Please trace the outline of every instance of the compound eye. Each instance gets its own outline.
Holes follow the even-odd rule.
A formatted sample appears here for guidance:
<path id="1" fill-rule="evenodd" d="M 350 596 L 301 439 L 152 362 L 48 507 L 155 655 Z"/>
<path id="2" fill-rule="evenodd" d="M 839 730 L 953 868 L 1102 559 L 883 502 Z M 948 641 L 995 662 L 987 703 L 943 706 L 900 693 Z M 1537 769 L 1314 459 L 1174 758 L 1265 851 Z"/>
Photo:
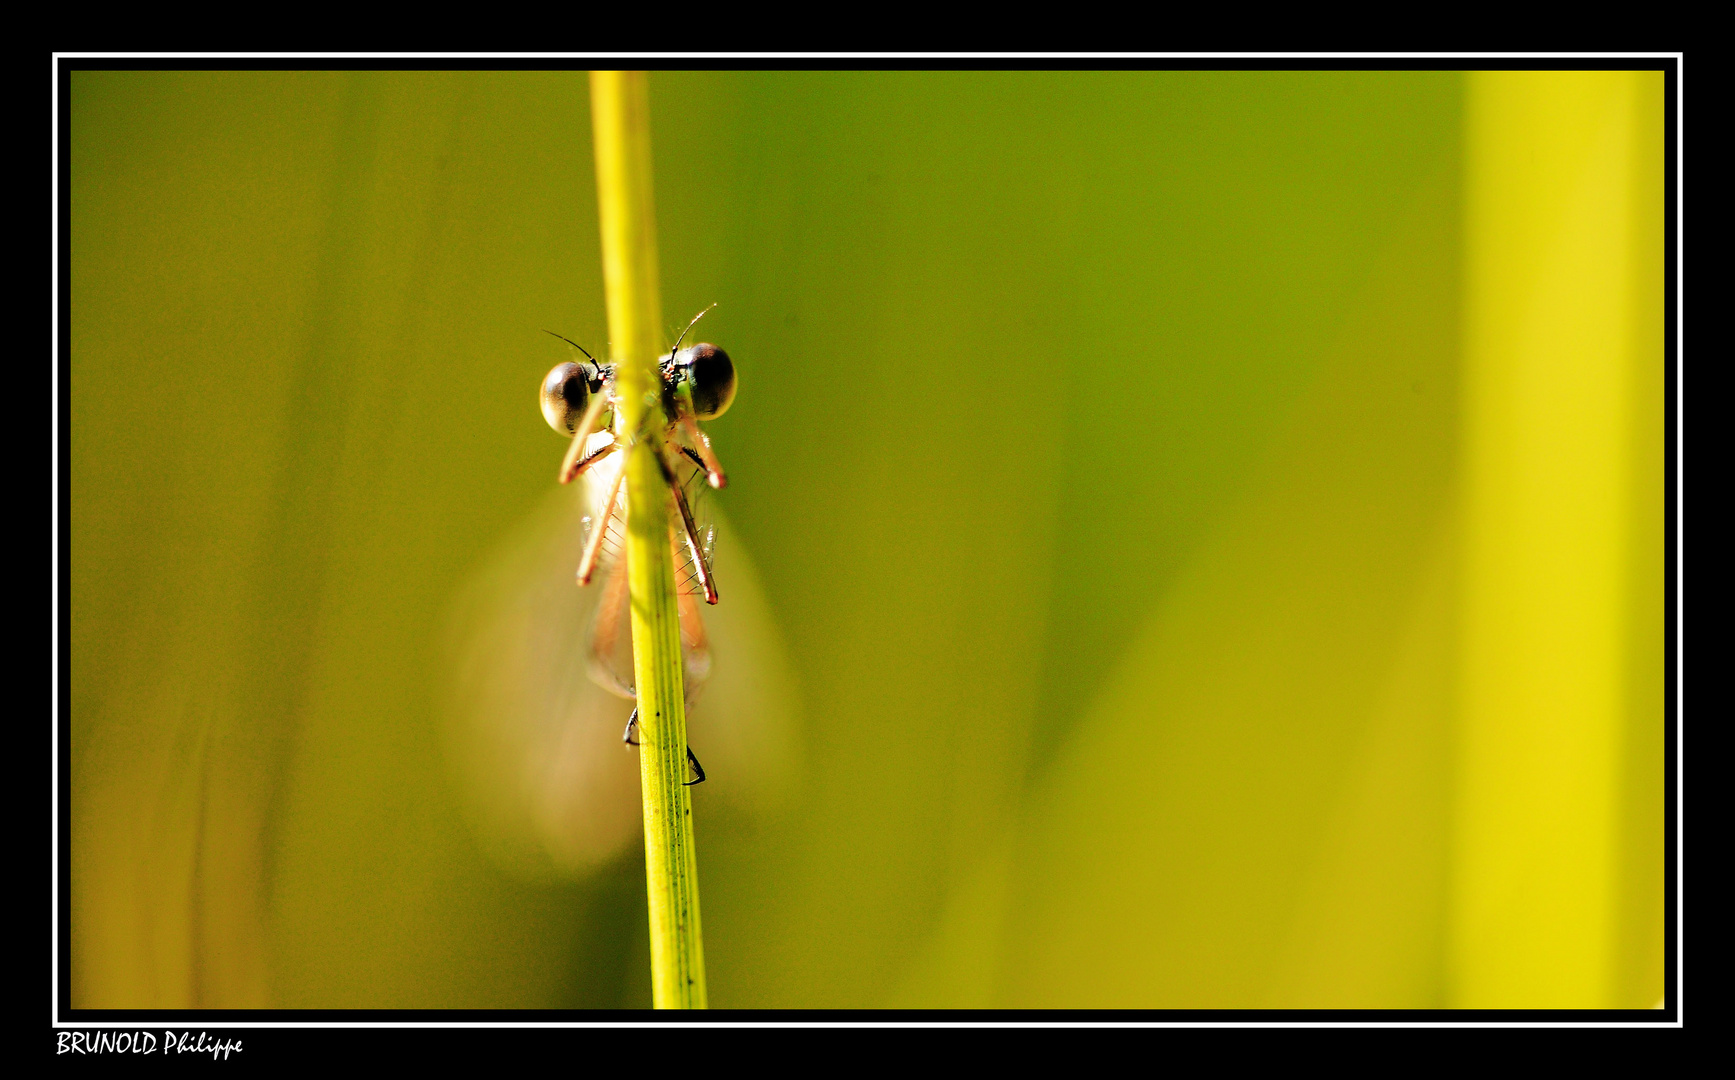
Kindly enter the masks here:
<path id="1" fill-rule="evenodd" d="M 567 361 L 553 368 L 544 379 L 540 392 L 541 406 L 545 419 L 556 432 L 569 437 L 576 434 L 576 428 L 590 401 L 590 383 L 585 365 Z"/>
<path id="2" fill-rule="evenodd" d="M 731 360 L 725 351 L 710 343 L 700 343 L 678 354 L 677 367 L 682 370 L 690 388 L 696 419 L 711 420 L 725 413 L 734 400 L 737 388 L 737 376 Z"/>

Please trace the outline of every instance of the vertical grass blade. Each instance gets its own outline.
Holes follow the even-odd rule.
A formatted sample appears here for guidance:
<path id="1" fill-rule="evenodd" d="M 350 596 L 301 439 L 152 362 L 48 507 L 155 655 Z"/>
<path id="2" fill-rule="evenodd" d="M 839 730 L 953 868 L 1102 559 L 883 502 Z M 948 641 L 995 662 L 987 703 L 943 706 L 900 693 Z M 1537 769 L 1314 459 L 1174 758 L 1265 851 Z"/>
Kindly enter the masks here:
<path id="1" fill-rule="evenodd" d="M 1587 1008 L 1650 1004 L 1661 989 L 1621 986 L 1622 935 L 1661 932 L 1660 919 L 1623 929 L 1623 860 L 1620 824 L 1635 793 L 1622 780 L 1622 757 L 1634 751 L 1635 718 L 1660 728 L 1660 695 L 1636 710 L 1630 690 L 1649 662 L 1634 649 L 1625 627 L 1662 585 L 1660 549 L 1642 538 L 1660 520 L 1636 511 L 1661 469 L 1651 416 L 1661 411 L 1661 187 L 1645 178 L 1660 169 L 1660 72 L 1479 72 L 1470 78 L 1468 141 L 1462 705 L 1451 956 L 1454 1003 L 1471 1007 Z M 1638 600 L 1631 589 L 1636 558 L 1651 560 Z M 1648 768 L 1661 776 L 1660 753 Z"/>
<path id="2" fill-rule="evenodd" d="M 628 508 L 627 551 L 635 675 L 640 718 L 641 768 L 654 1008 L 705 1008 L 706 992 L 689 789 L 683 786 L 687 768 L 682 664 L 675 576 L 669 539 L 668 490 L 653 445 L 664 429 L 657 358 L 664 345 L 653 203 L 647 86 L 644 72 L 597 72 L 591 73 L 591 98 L 607 311 L 625 432 L 651 432 L 630 450 L 626 466 Z"/>

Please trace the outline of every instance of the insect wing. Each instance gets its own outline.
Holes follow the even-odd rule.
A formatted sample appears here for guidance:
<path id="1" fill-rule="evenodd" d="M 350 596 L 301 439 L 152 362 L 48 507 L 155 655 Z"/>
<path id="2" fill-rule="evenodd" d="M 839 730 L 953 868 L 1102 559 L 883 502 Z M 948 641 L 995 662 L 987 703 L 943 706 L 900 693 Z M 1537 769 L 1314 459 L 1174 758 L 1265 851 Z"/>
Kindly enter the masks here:
<path id="1" fill-rule="evenodd" d="M 632 643 L 627 575 L 624 571 L 624 561 L 618 561 L 604 574 L 599 601 L 593 613 L 588 640 L 588 659 L 591 678 L 597 684 L 621 697 L 635 697 Z"/>
<path id="2" fill-rule="evenodd" d="M 702 463 L 695 463 L 684 444 L 675 443 L 679 455 L 672 454 L 674 474 L 692 519 L 693 533 L 689 541 L 679 506 L 672 506 L 671 528 L 675 532 L 674 561 L 678 594 L 699 596 L 714 602 L 714 557 L 716 529 L 711 513 L 710 489 Z M 708 582 L 712 584 L 711 591 L 706 588 Z"/>
<path id="3" fill-rule="evenodd" d="M 619 560 L 602 581 L 600 599 L 593 615 L 589 636 L 588 661 L 592 681 L 620 697 L 634 698 L 636 693 L 626 560 Z M 687 592 L 677 595 L 684 673 L 684 698 L 689 704 L 696 700 L 711 672 L 710 646 L 701 610 L 703 594 Z"/>
<path id="4" fill-rule="evenodd" d="M 584 539 L 586 548 L 601 528 L 599 567 L 601 595 L 594 613 L 589 638 L 588 661 L 593 681 L 621 697 L 633 698 L 636 693 L 625 547 L 627 514 L 625 492 L 620 492 L 612 513 L 604 517 L 608 487 L 614 481 L 610 471 L 619 467 L 613 458 L 586 477 L 592 512 L 584 518 Z M 693 513 L 697 543 L 690 543 L 673 498 L 670 507 L 670 540 L 677 582 L 677 598 L 684 666 L 684 695 L 689 704 L 696 699 L 711 671 L 710 647 L 701 611 L 706 595 L 699 566 L 709 575 L 715 548 L 716 530 L 705 494 L 708 489 L 702 468 L 676 465 L 676 477 Z"/>
<path id="5" fill-rule="evenodd" d="M 582 550 L 588 554 L 594 549 L 597 553 L 593 570 L 605 573 L 619 561 L 625 548 L 626 524 L 626 493 L 622 478 L 626 455 L 616 452 L 601 460 L 583 475 Z M 615 438 L 611 433 L 598 433 L 593 439 L 591 454 L 605 447 Z M 581 582 L 584 562 L 580 560 Z"/>

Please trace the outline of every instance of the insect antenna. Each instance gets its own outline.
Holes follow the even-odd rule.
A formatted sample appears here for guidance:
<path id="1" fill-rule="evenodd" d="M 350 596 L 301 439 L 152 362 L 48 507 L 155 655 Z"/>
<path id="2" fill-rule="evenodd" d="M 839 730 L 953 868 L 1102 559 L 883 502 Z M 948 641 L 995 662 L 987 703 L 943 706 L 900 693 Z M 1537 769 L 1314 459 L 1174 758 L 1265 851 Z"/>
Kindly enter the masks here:
<path id="1" fill-rule="evenodd" d="M 584 355 L 594 364 L 598 364 L 594 357 L 586 350 L 575 342 L 555 332 L 544 329 L 543 331 L 564 341 Z"/>
<path id="2" fill-rule="evenodd" d="M 682 331 L 675 344 L 671 349 L 670 360 L 672 361 L 686 335 L 697 322 L 701 318 L 718 304 L 714 303 L 695 315 L 684 330 Z"/>

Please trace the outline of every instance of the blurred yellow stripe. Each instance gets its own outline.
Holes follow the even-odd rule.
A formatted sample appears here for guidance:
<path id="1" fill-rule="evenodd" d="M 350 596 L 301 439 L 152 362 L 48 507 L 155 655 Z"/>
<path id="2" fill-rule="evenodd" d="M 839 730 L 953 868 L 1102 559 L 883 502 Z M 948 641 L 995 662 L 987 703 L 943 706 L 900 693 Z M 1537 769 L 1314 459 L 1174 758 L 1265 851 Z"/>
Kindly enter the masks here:
<path id="1" fill-rule="evenodd" d="M 1659 378 L 1660 342 L 1639 334 L 1660 294 L 1660 265 L 1649 259 L 1661 227 L 1660 190 L 1646 182 L 1661 120 L 1660 73 L 1501 72 L 1472 75 L 1467 108 L 1464 545 L 1460 754 L 1450 954 L 1453 1001 L 1466 1007 L 1601 1007 L 1617 1003 L 1623 893 L 1622 802 L 1632 682 L 1633 553 L 1652 549 L 1635 541 L 1635 497 L 1651 480 L 1635 477 L 1639 432 L 1655 428 L 1634 409 L 1643 386 Z"/>

